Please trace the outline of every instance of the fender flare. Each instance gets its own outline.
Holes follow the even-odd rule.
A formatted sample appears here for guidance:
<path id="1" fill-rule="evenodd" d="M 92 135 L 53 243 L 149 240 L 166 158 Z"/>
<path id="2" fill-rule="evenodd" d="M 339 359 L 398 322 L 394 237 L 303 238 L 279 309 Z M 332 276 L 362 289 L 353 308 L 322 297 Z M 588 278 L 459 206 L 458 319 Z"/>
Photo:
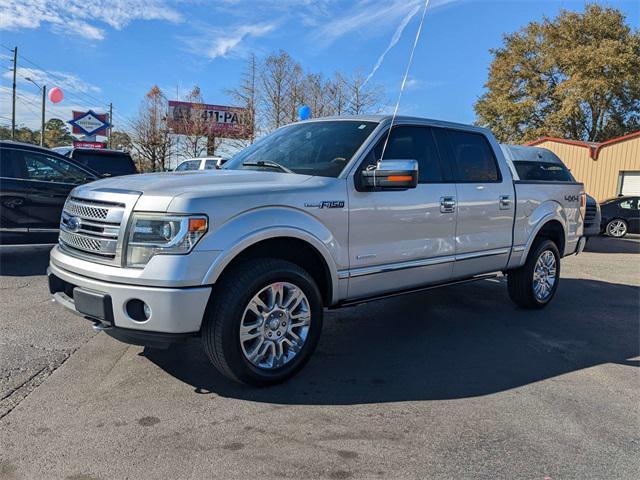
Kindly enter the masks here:
<path id="1" fill-rule="evenodd" d="M 329 276 L 331 296 L 334 302 L 339 298 L 338 277 L 338 270 L 334 259 L 322 241 L 306 230 L 294 227 L 286 226 L 273 226 L 256 230 L 237 240 L 232 247 L 223 251 L 217 256 L 204 277 L 203 283 L 211 285 L 215 284 L 228 265 L 239 255 L 248 248 L 262 241 L 277 238 L 293 238 L 304 241 L 316 250 L 321 256 L 329 272 Z"/>
<path id="2" fill-rule="evenodd" d="M 565 246 L 566 244 L 566 221 L 556 212 L 551 212 L 546 214 L 538 221 L 536 226 L 530 235 L 526 243 L 520 262 L 520 266 L 524 265 L 535 240 L 540 231 L 551 221 L 557 221 L 561 226 L 565 240 Z M 564 256 L 564 252 L 560 252 L 561 256 Z"/>

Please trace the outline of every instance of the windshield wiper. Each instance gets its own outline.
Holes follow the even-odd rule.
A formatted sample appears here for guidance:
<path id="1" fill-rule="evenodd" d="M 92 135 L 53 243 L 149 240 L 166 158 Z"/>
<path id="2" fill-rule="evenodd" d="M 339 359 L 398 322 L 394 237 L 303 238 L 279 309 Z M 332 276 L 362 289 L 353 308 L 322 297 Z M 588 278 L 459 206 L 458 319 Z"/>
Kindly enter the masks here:
<path id="1" fill-rule="evenodd" d="M 246 162 L 242 163 L 242 166 L 251 166 L 266 167 L 279 169 L 283 172 L 288 173 L 296 173 L 288 168 L 276 162 L 270 161 L 266 161 L 260 160 L 262 161 L 250 162 Z"/>

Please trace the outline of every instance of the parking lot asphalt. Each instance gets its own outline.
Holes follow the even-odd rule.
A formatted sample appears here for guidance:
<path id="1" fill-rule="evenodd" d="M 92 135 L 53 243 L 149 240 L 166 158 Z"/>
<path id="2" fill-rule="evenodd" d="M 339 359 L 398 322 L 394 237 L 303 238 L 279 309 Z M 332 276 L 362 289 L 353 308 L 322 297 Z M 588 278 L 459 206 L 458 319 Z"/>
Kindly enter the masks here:
<path id="1" fill-rule="evenodd" d="M 210 367 L 197 339 L 162 351 L 128 346 L 101 334 L 95 335 L 87 322 L 50 303 L 45 276 L 48 248 L 0 248 L 1 341 L 0 478 L 92 479 L 309 478 L 348 479 L 355 478 L 640 479 L 640 241 L 637 237 L 619 240 L 592 238 L 584 254 L 563 259 L 560 287 L 552 304 L 542 311 L 521 311 L 508 300 L 504 279 L 487 280 L 328 312 L 319 348 L 307 367 L 290 382 L 262 390 L 229 383 Z"/>

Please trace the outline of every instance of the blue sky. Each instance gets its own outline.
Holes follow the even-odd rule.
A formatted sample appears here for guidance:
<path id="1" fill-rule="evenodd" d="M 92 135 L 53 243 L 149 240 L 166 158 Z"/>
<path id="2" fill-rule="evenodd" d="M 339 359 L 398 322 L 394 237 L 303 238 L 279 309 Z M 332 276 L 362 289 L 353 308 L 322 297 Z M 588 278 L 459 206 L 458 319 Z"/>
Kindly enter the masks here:
<path id="1" fill-rule="evenodd" d="M 20 77 L 29 76 L 38 83 L 62 87 L 67 97 L 57 105 L 48 104 L 50 115 L 70 119 L 70 110 L 92 108 L 100 113 L 113 101 L 115 128 L 123 128 L 138 109 L 141 99 L 153 84 L 158 84 L 169 98 L 175 98 L 177 89 L 183 96 L 192 85 L 200 85 L 206 103 L 229 104 L 223 90 L 238 83 L 247 54 L 255 52 L 259 57 L 284 48 L 308 70 L 330 75 L 335 71 L 370 73 L 382 53 L 393 43 L 394 36 L 400 38 L 387 54 L 371 81 L 384 86 L 389 110 L 394 104 L 420 16 L 415 14 L 423 0 L 175 0 L 0 0 L 0 126 L 10 122 L 10 53 L 7 48 L 19 47 Z M 516 31 L 530 21 L 555 16 L 562 8 L 582 11 L 585 1 L 527 0 L 481 1 L 469 0 L 430 0 L 420 43 L 417 48 L 409 81 L 399 109 L 401 113 L 469 123 L 474 122 L 473 104 L 482 93 L 491 57 L 488 49 L 499 47 L 504 33 Z M 35 86 L 19 78 L 18 123 L 37 127 L 39 123 L 39 96 Z M 640 28 L 640 1 L 634 0 L 598 2 L 621 9 L 634 29 Z"/>

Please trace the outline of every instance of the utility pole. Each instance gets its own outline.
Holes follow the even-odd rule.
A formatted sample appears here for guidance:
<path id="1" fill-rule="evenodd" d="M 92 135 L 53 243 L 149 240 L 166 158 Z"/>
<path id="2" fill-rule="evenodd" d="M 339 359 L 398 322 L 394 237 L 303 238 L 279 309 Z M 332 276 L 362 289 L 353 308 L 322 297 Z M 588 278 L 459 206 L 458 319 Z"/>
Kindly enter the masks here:
<path id="1" fill-rule="evenodd" d="M 17 53 L 18 49 L 17 46 L 14 48 L 13 67 L 13 80 L 12 103 L 12 130 L 11 136 L 12 140 L 15 140 L 16 118 L 16 85 L 17 63 Z"/>
<path id="2" fill-rule="evenodd" d="M 112 103 L 110 103 L 109 106 L 109 127 L 108 131 L 109 135 L 108 140 L 108 146 L 109 148 L 113 148 L 112 141 L 112 129 L 113 125 L 112 116 Z"/>
<path id="3" fill-rule="evenodd" d="M 46 85 L 43 85 L 42 90 L 42 108 L 41 127 L 41 131 L 40 146 L 44 147 L 45 143 L 45 119 L 46 97 L 46 92 L 47 88 Z"/>

